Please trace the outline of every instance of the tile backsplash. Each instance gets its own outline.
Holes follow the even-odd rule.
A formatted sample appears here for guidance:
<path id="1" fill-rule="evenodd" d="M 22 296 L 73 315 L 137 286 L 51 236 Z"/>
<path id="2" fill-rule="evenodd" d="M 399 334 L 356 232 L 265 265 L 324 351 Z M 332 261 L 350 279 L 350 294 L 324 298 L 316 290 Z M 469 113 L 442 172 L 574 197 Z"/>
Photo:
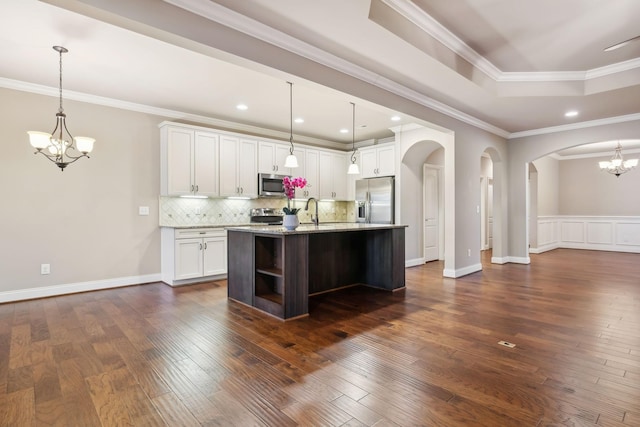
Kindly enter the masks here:
<path id="1" fill-rule="evenodd" d="M 191 226 L 201 226 L 245 224 L 250 222 L 250 208 L 271 208 L 280 209 L 286 206 L 286 199 L 259 198 L 246 200 L 230 199 L 204 199 L 160 196 L 159 209 L 160 226 L 176 227 Z M 339 201 L 320 201 L 318 206 L 320 222 L 355 222 L 355 202 Z M 300 222 L 310 222 L 312 214 L 315 208 L 311 205 L 309 211 L 304 211 L 305 200 L 292 200 L 291 207 L 303 208 L 298 214 Z"/>

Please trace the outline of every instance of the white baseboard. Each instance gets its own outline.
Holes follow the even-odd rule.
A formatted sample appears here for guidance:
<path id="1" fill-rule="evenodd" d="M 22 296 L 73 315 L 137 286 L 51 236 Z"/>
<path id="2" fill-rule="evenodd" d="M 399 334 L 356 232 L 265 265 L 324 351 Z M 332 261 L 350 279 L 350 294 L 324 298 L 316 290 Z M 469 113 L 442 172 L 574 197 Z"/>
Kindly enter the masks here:
<path id="1" fill-rule="evenodd" d="M 552 250 L 557 249 L 560 247 L 558 243 L 552 243 L 550 244 L 542 245 L 536 248 L 532 247 L 529 250 L 530 253 L 537 254 L 543 253 Z"/>
<path id="2" fill-rule="evenodd" d="M 443 270 L 443 276 L 451 278 L 458 278 L 482 270 L 482 263 L 477 264 L 454 270 L 448 269 Z"/>
<path id="3" fill-rule="evenodd" d="M 509 262 L 508 259 L 508 257 L 492 257 L 491 259 L 491 263 L 496 264 L 505 264 Z"/>
<path id="4" fill-rule="evenodd" d="M 509 256 L 511 257 L 507 257 L 507 262 L 513 263 L 524 264 L 530 264 L 531 262 L 529 257 L 513 257 Z"/>
<path id="5" fill-rule="evenodd" d="M 107 289 L 146 283 L 157 282 L 161 281 L 161 273 L 148 275 L 124 277 L 92 281 L 42 287 L 38 287 L 11 291 L 0 292 L 0 303 L 12 302 L 40 298 L 83 292 Z"/>
<path id="6" fill-rule="evenodd" d="M 219 275 L 207 276 L 197 278 L 180 280 L 167 280 L 163 279 L 162 281 L 166 284 L 172 287 L 176 287 L 198 283 L 210 281 L 224 280 L 227 279 L 227 273 Z"/>
<path id="7" fill-rule="evenodd" d="M 416 259 L 406 260 L 405 261 L 405 267 L 412 267 L 424 264 L 425 262 L 424 258 L 414 258 Z"/>

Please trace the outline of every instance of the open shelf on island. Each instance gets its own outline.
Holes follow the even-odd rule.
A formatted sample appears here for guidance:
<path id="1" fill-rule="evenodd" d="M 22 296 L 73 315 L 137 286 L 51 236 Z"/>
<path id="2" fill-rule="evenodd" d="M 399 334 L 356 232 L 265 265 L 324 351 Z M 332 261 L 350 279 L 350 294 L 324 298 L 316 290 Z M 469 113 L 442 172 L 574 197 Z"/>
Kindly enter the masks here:
<path id="1" fill-rule="evenodd" d="M 255 263 L 254 296 L 254 305 L 259 308 L 271 314 L 278 316 L 283 316 L 284 310 L 284 284 L 283 263 L 284 259 L 283 248 L 283 239 L 279 236 L 269 236 L 259 235 L 255 237 Z"/>
<path id="2" fill-rule="evenodd" d="M 277 277 L 282 277 L 282 268 L 272 267 L 270 268 L 256 268 L 256 273 L 258 273 L 272 276 Z"/>

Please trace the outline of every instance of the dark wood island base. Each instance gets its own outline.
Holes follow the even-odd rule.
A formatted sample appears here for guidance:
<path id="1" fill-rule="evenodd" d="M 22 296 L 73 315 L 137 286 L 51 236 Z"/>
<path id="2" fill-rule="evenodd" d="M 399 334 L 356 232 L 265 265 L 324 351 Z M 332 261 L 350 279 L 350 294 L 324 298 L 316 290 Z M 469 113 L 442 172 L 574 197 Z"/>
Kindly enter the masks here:
<path id="1" fill-rule="evenodd" d="M 289 320 L 308 315 L 308 296 L 356 285 L 364 285 L 391 291 L 405 288 L 405 254 L 404 225 L 356 224 L 322 224 L 318 226 L 303 225 L 290 232 L 279 226 L 228 227 L 228 297 L 282 319 Z"/>

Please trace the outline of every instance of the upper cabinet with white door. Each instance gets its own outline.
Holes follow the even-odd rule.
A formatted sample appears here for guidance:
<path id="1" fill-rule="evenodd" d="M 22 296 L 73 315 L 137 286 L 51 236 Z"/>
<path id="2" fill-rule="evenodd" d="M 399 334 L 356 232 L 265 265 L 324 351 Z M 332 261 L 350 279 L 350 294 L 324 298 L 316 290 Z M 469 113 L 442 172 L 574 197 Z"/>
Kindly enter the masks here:
<path id="1" fill-rule="evenodd" d="M 332 152 L 321 150 L 319 152 L 319 199 L 347 200 L 347 170 L 348 166 L 345 154 L 340 152 Z"/>
<path id="2" fill-rule="evenodd" d="M 161 195 L 177 196 L 188 195 L 195 195 L 211 197 L 219 196 L 218 174 L 219 160 L 219 141 L 217 133 L 195 130 L 190 128 L 170 125 L 161 125 Z"/>
<path id="3" fill-rule="evenodd" d="M 298 175 L 298 172 L 294 172 L 294 176 L 299 176 L 303 176 L 307 181 L 305 188 L 296 190 L 296 197 L 301 198 L 311 198 L 309 197 L 319 198 L 319 178 L 320 172 L 319 157 L 319 153 L 318 149 L 309 148 L 297 149 L 294 153 L 298 158 L 299 164 L 303 158 L 303 168 L 302 173 Z"/>
<path id="4" fill-rule="evenodd" d="M 295 174 L 296 172 L 284 167 L 286 158 L 290 153 L 290 145 L 263 141 L 258 141 L 258 172 L 263 173 L 285 175 Z"/>
<path id="5" fill-rule="evenodd" d="M 367 178 L 383 176 L 390 176 L 395 175 L 395 148 L 394 143 L 389 143 L 378 146 L 363 148 L 358 150 L 360 154 L 361 174 L 361 178 Z"/>
<path id="6" fill-rule="evenodd" d="M 225 135 L 220 135 L 220 196 L 225 197 L 245 197 L 254 198 L 258 196 L 257 179 L 257 149 L 258 145 L 256 140 L 244 139 L 235 136 Z"/>

